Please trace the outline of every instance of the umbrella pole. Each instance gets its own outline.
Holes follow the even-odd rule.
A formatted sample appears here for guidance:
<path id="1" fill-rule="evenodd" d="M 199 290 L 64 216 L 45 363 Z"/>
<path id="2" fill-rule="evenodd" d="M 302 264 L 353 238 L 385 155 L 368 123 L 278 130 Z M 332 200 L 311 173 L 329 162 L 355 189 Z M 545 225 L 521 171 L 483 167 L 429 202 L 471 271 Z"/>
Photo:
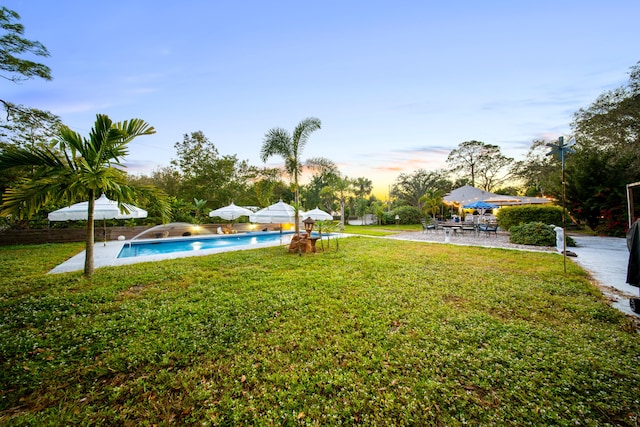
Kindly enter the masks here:
<path id="1" fill-rule="evenodd" d="M 106 246 L 106 218 L 103 218 L 103 232 L 104 246 Z"/>

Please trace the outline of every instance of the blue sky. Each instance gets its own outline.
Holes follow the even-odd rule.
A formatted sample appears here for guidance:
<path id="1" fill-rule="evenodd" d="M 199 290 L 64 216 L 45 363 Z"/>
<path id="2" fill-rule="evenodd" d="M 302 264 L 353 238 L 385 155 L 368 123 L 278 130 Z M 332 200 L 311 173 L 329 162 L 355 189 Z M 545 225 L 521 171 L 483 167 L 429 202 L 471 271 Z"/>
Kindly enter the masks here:
<path id="1" fill-rule="evenodd" d="M 3 98 L 60 115 L 62 122 L 86 136 L 99 112 L 117 121 L 141 117 L 157 129 L 157 134 L 132 141 L 127 162 L 129 173 L 148 173 L 175 158 L 174 144 L 186 133 L 202 130 L 223 155 L 231 154 L 260 166 L 259 153 L 265 131 L 276 126 L 292 130 L 302 118 L 313 116 L 322 120 L 322 128 L 311 136 L 302 158 L 324 156 L 336 162 L 344 176 L 370 178 L 381 197 L 399 174 L 445 167 L 447 154 L 465 140 L 476 140 L 498 145 L 506 155 L 522 160 L 533 140 L 568 135 L 574 112 L 594 101 L 603 92 L 627 83 L 629 69 L 640 60 L 639 2 L 635 0 L 585 1 L 393 1 L 204 1 L 173 2 L 141 0 L 99 2 L 6 0 L 2 3 L 20 14 L 27 38 L 40 41 L 49 49 L 52 57 L 40 60 L 52 68 L 53 81 L 0 82 Z M 267 164 L 275 167 L 280 161 L 275 158 Z"/>

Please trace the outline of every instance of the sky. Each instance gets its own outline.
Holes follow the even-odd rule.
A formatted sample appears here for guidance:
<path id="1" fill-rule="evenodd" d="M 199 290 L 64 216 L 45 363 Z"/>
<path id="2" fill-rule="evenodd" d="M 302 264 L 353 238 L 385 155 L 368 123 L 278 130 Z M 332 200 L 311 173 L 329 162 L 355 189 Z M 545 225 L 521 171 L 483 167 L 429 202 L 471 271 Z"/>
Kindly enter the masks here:
<path id="1" fill-rule="evenodd" d="M 93 1 L 4 0 L 2 4 L 20 14 L 26 38 L 45 44 L 51 57 L 36 59 L 52 68 L 53 81 L 30 80 L 17 84 L 0 80 L 1 96 L 12 102 L 58 114 L 64 124 L 87 136 L 98 114 L 107 114 L 114 122 L 140 117 L 156 129 L 156 134 L 135 139 L 125 160 L 129 174 L 147 174 L 177 158 L 174 144 L 191 132 L 202 131 L 222 155 L 234 155 L 256 166 L 281 166 L 278 156 L 263 164 L 259 155 L 265 133 L 275 126 L 292 131 L 303 118 L 318 117 L 323 127 L 310 136 L 301 158 L 325 157 L 335 162 L 344 176 L 370 178 L 376 194 L 383 199 L 400 173 L 446 168 L 446 156 L 462 142 L 472 140 L 498 145 L 506 156 L 522 161 L 534 139 L 569 136 L 574 113 L 589 106 L 603 92 L 627 84 L 630 68 L 640 60 L 639 0 L 554 0 L 362 1 L 232 1 L 186 0 L 180 4 L 163 0 Z"/>

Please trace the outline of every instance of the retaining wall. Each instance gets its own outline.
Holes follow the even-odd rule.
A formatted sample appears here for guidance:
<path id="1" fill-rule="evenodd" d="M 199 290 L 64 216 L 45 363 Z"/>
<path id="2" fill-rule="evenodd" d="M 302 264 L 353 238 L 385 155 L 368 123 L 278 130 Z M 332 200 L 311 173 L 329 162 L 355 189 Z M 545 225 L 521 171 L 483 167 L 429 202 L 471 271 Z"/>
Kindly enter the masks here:
<path id="1" fill-rule="evenodd" d="M 0 246 L 53 243 L 84 242 L 86 239 L 86 228 L 63 229 L 55 228 L 45 229 L 11 230 L 0 231 Z M 153 226 L 136 226 L 130 227 L 124 226 L 106 227 L 106 240 L 116 240 L 119 236 L 123 236 L 128 240 Z M 105 230 L 96 223 L 94 238 L 96 242 L 105 240 Z M 233 224 L 234 230 L 241 232 L 249 231 L 249 223 Z M 217 228 L 229 224 L 206 224 L 201 226 L 213 233 L 216 233 Z"/>

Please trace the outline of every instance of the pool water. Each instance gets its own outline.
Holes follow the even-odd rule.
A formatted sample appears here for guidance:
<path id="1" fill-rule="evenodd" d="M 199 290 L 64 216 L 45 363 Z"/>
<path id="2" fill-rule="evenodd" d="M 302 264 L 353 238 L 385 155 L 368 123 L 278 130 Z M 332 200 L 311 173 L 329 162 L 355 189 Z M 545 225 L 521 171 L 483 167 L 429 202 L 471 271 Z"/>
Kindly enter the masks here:
<path id="1" fill-rule="evenodd" d="M 136 241 L 126 243 L 116 258 L 126 258 L 182 252 L 235 247 L 256 245 L 269 243 L 273 244 L 277 243 L 288 244 L 294 232 L 287 232 L 283 233 L 275 232 L 257 232 L 229 235 L 222 235 L 148 240 L 136 242 Z"/>

